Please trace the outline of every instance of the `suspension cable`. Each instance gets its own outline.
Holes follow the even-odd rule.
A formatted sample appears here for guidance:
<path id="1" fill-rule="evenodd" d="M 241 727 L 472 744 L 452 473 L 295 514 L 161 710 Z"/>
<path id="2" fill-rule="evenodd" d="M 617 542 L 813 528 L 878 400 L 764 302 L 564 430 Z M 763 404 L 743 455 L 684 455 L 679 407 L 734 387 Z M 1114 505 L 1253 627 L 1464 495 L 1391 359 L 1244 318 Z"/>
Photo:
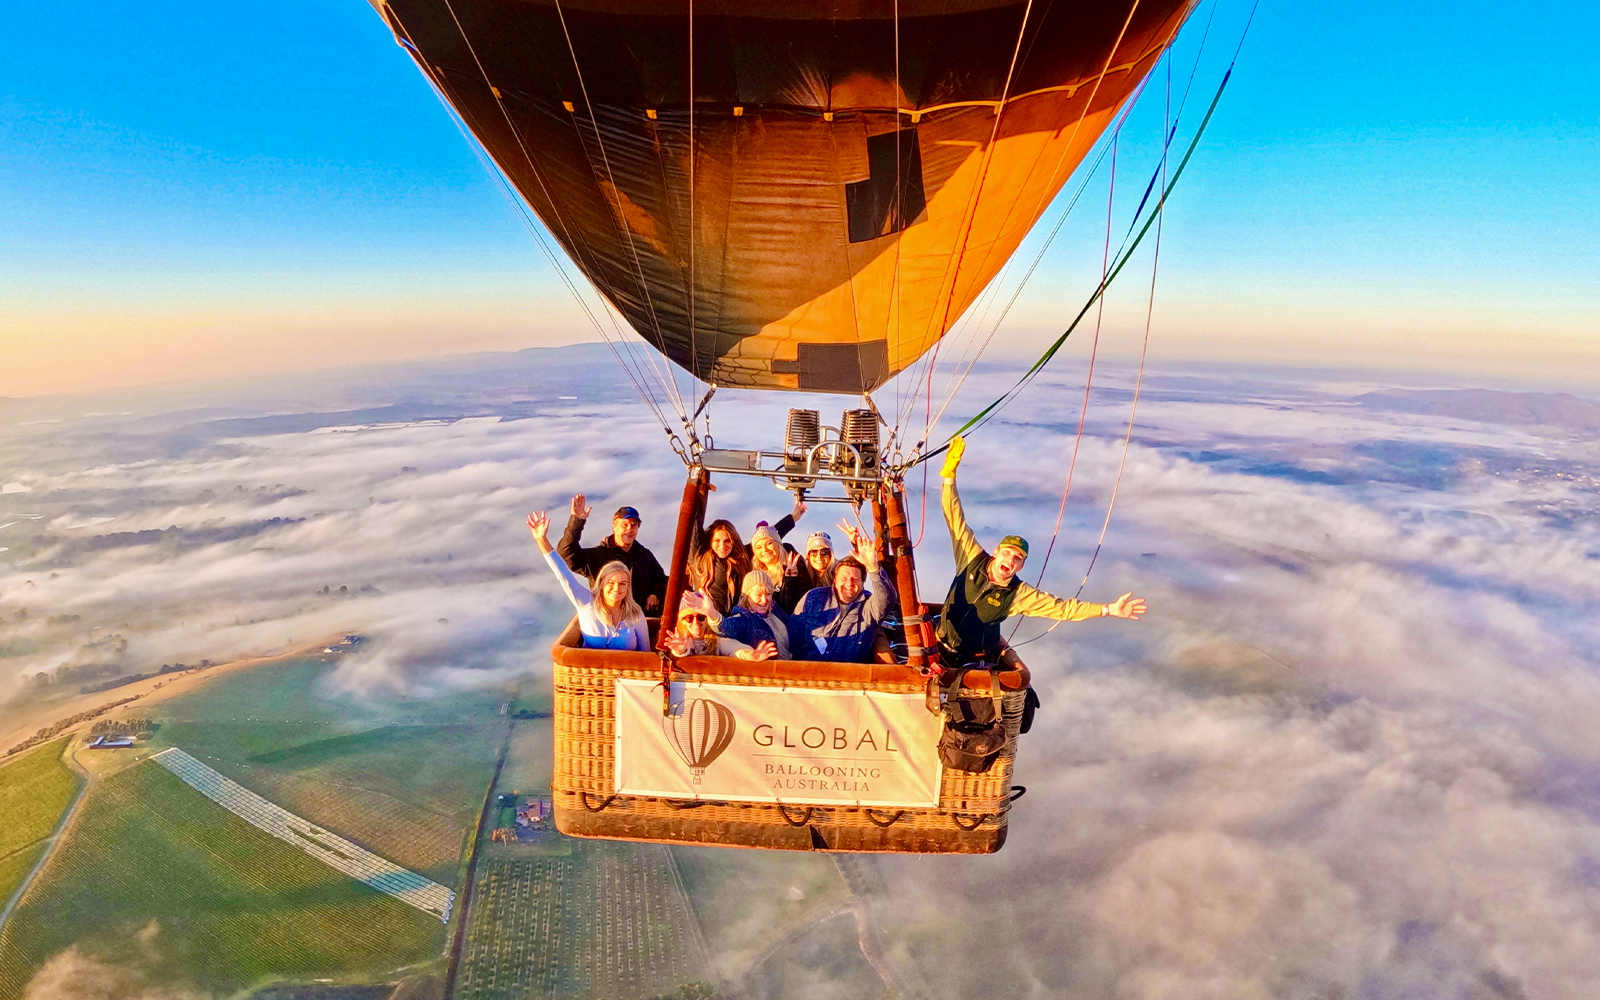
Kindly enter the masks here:
<path id="1" fill-rule="evenodd" d="M 1103 321 L 1104 297 L 1102 297 L 1096 319 L 1079 417 L 1070 455 L 1069 464 L 1053 530 L 1034 585 L 1040 587 L 1060 532 L 1080 452 L 1089 410 L 1099 342 Z M 1111 151 L 1112 162 L 1107 202 L 1105 234 L 1102 262 L 1102 282 L 1109 266 L 1116 178 L 1117 146 L 1114 140 Z M 1013 625 L 1010 635 L 1014 636 L 1021 625 L 1020 617 Z"/>
<path id="2" fill-rule="evenodd" d="M 455 104 L 445 96 L 446 85 L 414 48 L 407 45 L 415 54 L 433 93 L 486 171 L 495 179 L 500 190 L 536 243 L 562 283 L 618 362 L 642 400 L 651 411 L 670 438 L 676 438 L 671 426 L 645 385 L 647 381 L 631 367 L 596 316 L 530 214 L 528 207 L 515 193 L 510 181 L 467 124 Z M 520 133 L 499 99 L 499 93 L 489 82 L 486 72 L 450 3 L 446 0 L 446 5 L 469 52 L 491 90 L 534 176 L 574 249 L 580 245 L 572 236 L 537 166 L 523 143 Z M 397 12 L 389 10 L 403 32 L 409 35 Z M 616 327 L 615 317 L 607 314 Z"/>
<path id="3" fill-rule="evenodd" d="M 1154 224 L 1157 212 L 1161 210 L 1179 181 L 1211 120 L 1233 70 L 1231 65 L 1225 73 L 1202 122 L 1170 180 L 1163 187 L 1162 196 L 1133 241 L 1121 254 L 1116 265 L 1090 296 L 1066 329 L 1019 379 L 1013 386 L 955 431 L 951 437 L 963 434 L 984 424 L 1026 387 L 1051 360 L 1074 331 L 1083 318 L 1120 274 Z M 914 461 L 925 462 L 943 452 L 948 446 L 948 439 L 939 447 L 923 454 Z"/>
<path id="4" fill-rule="evenodd" d="M 689 264 L 688 313 L 691 355 L 694 373 L 698 376 L 699 362 L 695 309 L 696 301 L 696 248 L 698 237 L 696 202 L 696 183 L 697 151 L 695 135 L 695 75 L 694 0 L 688 0 L 687 46 L 688 98 L 689 215 L 688 224 Z"/>
<path id="5" fill-rule="evenodd" d="M 554 0 L 554 5 L 592 127 L 611 190 L 611 199 L 615 209 L 614 224 L 625 238 L 636 276 L 648 310 L 659 348 L 663 355 L 667 354 L 664 335 L 632 233 L 621 204 L 622 193 L 616 182 L 604 141 L 602 131 L 591 99 L 560 0 Z M 669 373 L 680 417 L 686 415 L 687 408 L 675 374 Z"/>
<path id="6" fill-rule="evenodd" d="M 1134 0 L 1116 39 L 1110 49 L 1100 72 L 1097 76 L 1090 93 L 1073 125 L 1073 130 L 1067 141 L 1062 147 L 1062 152 L 1052 171 L 1052 177 L 1060 170 L 1062 164 L 1072 148 L 1077 135 L 1100 88 L 1109 71 L 1139 5 L 1139 0 Z M 987 348 L 988 343 L 997 329 L 1000 321 L 998 320 L 988 336 L 984 338 L 982 345 L 971 357 L 970 363 L 966 363 L 963 371 L 961 367 L 961 362 L 958 362 L 958 374 L 950 384 L 936 418 L 925 427 L 923 433 L 919 437 L 915 450 L 919 451 L 925 446 L 927 436 L 931 431 L 932 426 L 940 419 L 963 384 L 970 375 L 983 351 Z M 1044 209 L 1043 201 L 1048 195 L 1042 191 L 1041 196 L 1041 204 L 1037 205 L 1035 209 L 1036 214 Z M 962 358 L 962 362 L 967 362 L 967 355 L 964 351 Z M 999 123 L 998 118 L 995 124 L 995 133 L 997 134 Z M 1127 108 L 1131 109 L 1133 102 L 1129 102 Z M 1123 115 L 1123 120 L 1126 121 L 1126 108 Z M 964 253 L 964 244 L 959 252 Z M 974 340 L 976 340 L 977 329 L 974 333 Z M 1088 180 L 1087 175 L 1084 181 L 1085 186 Z M 1062 217 L 1063 222 L 1066 217 L 1065 212 Z M 1032 275 L 1032 267 L 1027 274 Z M 1077 199 L 1075 195 L 1073 202 L 1074 205 Z M 954 293 L 954 288 L 952 287 L 952 300 Z M 1071 207 L 1069 204 L 1068 210 L 1070 214 Z M 991 136 L 991 146 L 994 140 Z M 945 314 L 948 316 L 948 306 Z M 1037 257 L 1034 265 L 1037 266 Z M 1006 310 L 1009 311 L 1009 302 Z M 1021 40 L 1019 37 L 1019 50 Z M 1081 185 L 1078 193 L 1082 191 Z M 1142 81 L 1140 88 L 1142 92 Z M 1003 321 L 1004 313 L 1001 318 Z"/>
<path id="7" fill-rule="evenodd" d="M 976 210 L 981 198 L 999 129 L 1002 122 L 1033 6 L 1033 0 L 1027 0 L 1024 6 L 1017 37 L 999 100 L 994 109 L 994 117 L 988 142 L 984 146 L 977 176 L 957 230 L 958 234 L 955 252 L 946 257 L 935 299 L 923 331 L 922 340 L 926 340 L 930 330 L 934 328 L 939 299 L 945 298 L 943 317 L 938 321 L 941 328 L 948 324 L 950 307 L 954 299 L 967 239 L 976 216 Z M 947 298 L 945 291 L 945 283 L 948 278 L 951 282 Z"/>
<path id="8" fill-rule="evenodd" d="M 1103 546 L 1119 492 L 1131 444 L 1146 366 L 1152 321 L 1165 209 L 1158 207 L 1155 242 L 1153 247 L 1152 268 L 1146 318 L 1132 400 L 1120 460 L 1100 532 L 1094 549 L 1074 597 L 1081 595 Z M 1171 83 L 1169 71 L 1166 99 L 1167 114 L 1170 120 L 1171 96 Z M 1163 182 L 1165 179 L 1165 155 L 1163 161 Z"/>
<path id="9" fill-rule="evenodd" d="M 989 328 L 966 370 L 952 375 L 937 417 L 925 426 L 922 436 L 924 441 L 938 420 L 942 419 L 945 412 L 996 334 L 1030 280 L 1064 224 L 1083 189 L 1098 167 L 1105 154 L 1107 145 L 1102 145 L 1101 151 L 1090 171 L 1085 177 L 1068 208 L 1060 215 L 1004 307 Z M 1201 36 L 1176 115 L 1169 115 L 1169 125 L 1163 148 L 1163 155 L 1175 136 L 1176 130 L 1194 83 L 1221 0 L 1214 0 Z M 1146 81 L 1141 81 L 1132 98 L 1125 107 L 1116 126 L 1111 133 L 1113 138 L 1119 133 L 1143 91 Z M 1152 174 L 1151 183 L 1130 222 L 1130 232 L 1137 223 L 1141 211 L 1161 170 Z M 1168 73 L 1171 73 L 1171 52 L 1177 38 L 1175 33 L 1164 54 L 1168 60 Z M 982 318 L 976 328 L 980 331 L 987 323 L 988 312 L 993 302 L 991 298 L 990 305 L 984 307 Z M 995 287 L 1003 283 L 1005 274 L 1015 262 L 1008 260 Z M 972 340 L 976 341 L 978 335 L 975 331 Z M 964 361 L 966 357 L 965 351 L 962 356 Z"/>

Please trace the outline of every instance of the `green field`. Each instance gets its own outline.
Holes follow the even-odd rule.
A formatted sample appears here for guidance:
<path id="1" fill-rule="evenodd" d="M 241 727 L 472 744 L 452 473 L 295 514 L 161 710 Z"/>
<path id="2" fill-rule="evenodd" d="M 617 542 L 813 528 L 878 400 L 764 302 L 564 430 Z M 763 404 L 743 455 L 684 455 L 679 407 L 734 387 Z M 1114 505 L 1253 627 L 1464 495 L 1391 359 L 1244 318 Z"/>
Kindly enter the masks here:
<path id="1" fill-rule="evenodd" d="M 0 908 L 5 905 L 37 860 L 44 845 L 40 842 L 48 837 L 77 792 L 81 780 L 60 758 L 71 737 L 64 737 L 22 754 L 0 767 L 0 865 Z"/>
<path id="2" fill-rule="evenodd" d="M 47 843 L 41 840 L 11 853 L 0 859 L 0 908 L 4 907 L 40 858 L 47 847 Z"/>
<path id="3" fill-rule="evenodd" d="M 159 745 L 177 746 L 279 805 L 442 883 L 454 886 L 467 834 L 477 816 L 506 725 L 498 711 L 509 695 L 494 690 L 422 697 L 342 691 L 335 683 L 338 664 L 306 659 L 227 675 L 156 708 Z"/>
<path id="4" fill-rule="evenodd" d="M 650 997 L 675 993 L 682 985 L 710 979 L 694 919 L 673 874 L 670 857 L 663 846 L 573 840 L 570 858 L 507 859 L 486 855 L 479 862 L 473 906 L 455 994 L 456 1000 L 495 1000 L 526 997 Z"/>
<path id="5" fill-rule="evenodd" d="M 96 783 L 66 838 L 0 933 L 0 998 L 19 998 L 40 966 L 69 947 L 107 963 L 135 970 L 151 983 L 227 996 L 264 979 L 331 977 L 343 981 L 373 981 L 403 967 L 436 961 L 443 947 L 444 927 L 438 920 L 337 873 L 228 813 L 155 764 L 146 762 Z"/>

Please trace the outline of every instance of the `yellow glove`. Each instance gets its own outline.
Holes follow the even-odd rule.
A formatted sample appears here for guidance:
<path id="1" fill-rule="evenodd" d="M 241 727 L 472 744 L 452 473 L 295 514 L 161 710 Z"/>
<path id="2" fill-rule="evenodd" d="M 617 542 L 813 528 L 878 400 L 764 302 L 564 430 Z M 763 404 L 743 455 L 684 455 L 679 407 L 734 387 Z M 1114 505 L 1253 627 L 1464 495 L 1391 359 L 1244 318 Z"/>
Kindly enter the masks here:
<path id="1" fill-rule="evenodd" d="M 954 477 L 964 454 L 965 446 L 964 437 L 958 436 L 952 438 L 947 449 L 945 459 L 941 471 L 941 476 L 948 479 Z"/>

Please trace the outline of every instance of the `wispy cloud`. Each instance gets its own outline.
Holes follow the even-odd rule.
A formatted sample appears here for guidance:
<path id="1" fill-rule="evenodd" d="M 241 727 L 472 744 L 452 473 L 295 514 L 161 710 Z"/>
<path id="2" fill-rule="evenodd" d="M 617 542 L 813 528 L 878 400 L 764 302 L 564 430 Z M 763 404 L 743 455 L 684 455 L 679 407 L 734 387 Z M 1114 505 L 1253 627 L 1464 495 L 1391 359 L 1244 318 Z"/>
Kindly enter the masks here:
<path id="1" fill-rule="evenodd" d="M 1427 404 L 1364 406 L 1358 397 L 1380 387 L 1238 373 L 1152 380 L 1143 399 L 1106 543 L 1082 596 L 1097 600 L 1135 589 L 1153 603 L 1146 621 L 1069 624 L 1023 647 L 1046 705 L 1022 749 L 1008 848 L 993 859 L 887 858 L 878 863 L 890 895 L 874 910 L 905 964 L 938 965 L 929 993 L 1127 998 L 1352 997 L 1583 997 L 1600 975 L 1600 616 L 1600 441 L 1590 430 L 1517 421 L 1527 399 L 1474 414 Z M 625 501 L 645 511 L 643 540 L 665 558 L 683 470 L 622 387 L 596 392 L 582 363 L 502 377 L 488 361 L 435 377 L 420 393 L 415 370 L 300 392 L 295 406 L 194 401 L 187 416 L 148 406 L 133 417 L 77 417 L 20 431 L 7 452 L 7 476 L 31 492 L 5 497 L 0 538 L 0 665 L 12 676 L 120 655 L 131 668 L 256 652 L 343 629 L 371 634 L 370 651 L 343 662 L 340 684 L 428 689 L 543 674 L 546 646 L 569 613 L 527 539 L 522 517 L 586 491 L 599 510 Z M 1019 530 L 1035 543 L 1030 580 L 1043 563 L 1076 430 L 1081 385 L 1045 381 L 981 435 L 962 469 L 963 496 L 982 540 Z M 1070 595 L 1084 575 L 1122 457 L 1128 381 L 1114 369 L 1094 397 L 1063 526 L 1043 586 Z M 778 433 L 784 399 L 743 396 L 717 410 L 718 438 L 731 447 L 767 445 L 750 427 Z M 713 502 L 742 526 L 787 510 L 788 497 L 760 483 L 726 483 Z M 934 496 L 918 555 L 925 597 L 938 598 L 953 568 Z M 1009 375 L 979 374 L 969 394 L 1002 387 Z M 837 508 L 816 509 L 803 526 L 831 526 Z M 120 634 L 126 652 L 90 641 Z"/>

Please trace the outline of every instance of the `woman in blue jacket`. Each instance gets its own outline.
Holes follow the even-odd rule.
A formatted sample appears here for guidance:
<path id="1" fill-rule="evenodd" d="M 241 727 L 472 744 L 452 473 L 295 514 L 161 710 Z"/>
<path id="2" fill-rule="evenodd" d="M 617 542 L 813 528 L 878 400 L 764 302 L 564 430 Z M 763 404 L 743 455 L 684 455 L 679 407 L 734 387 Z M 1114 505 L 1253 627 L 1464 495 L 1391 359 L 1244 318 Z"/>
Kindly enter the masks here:
<path id="1" fill-rule="evenodd" d="M 777 650 L 776 659 L 789 659 L 789 628 L 790 616 L 774 599 L 774 588 L 771 576 L 765 570 L 755 569 L 745 573 L 741 587 L 742 595 L 739 603 L 716 625 L 719 634 L 755 648 L 763 641 L 772 642 Z"/>

